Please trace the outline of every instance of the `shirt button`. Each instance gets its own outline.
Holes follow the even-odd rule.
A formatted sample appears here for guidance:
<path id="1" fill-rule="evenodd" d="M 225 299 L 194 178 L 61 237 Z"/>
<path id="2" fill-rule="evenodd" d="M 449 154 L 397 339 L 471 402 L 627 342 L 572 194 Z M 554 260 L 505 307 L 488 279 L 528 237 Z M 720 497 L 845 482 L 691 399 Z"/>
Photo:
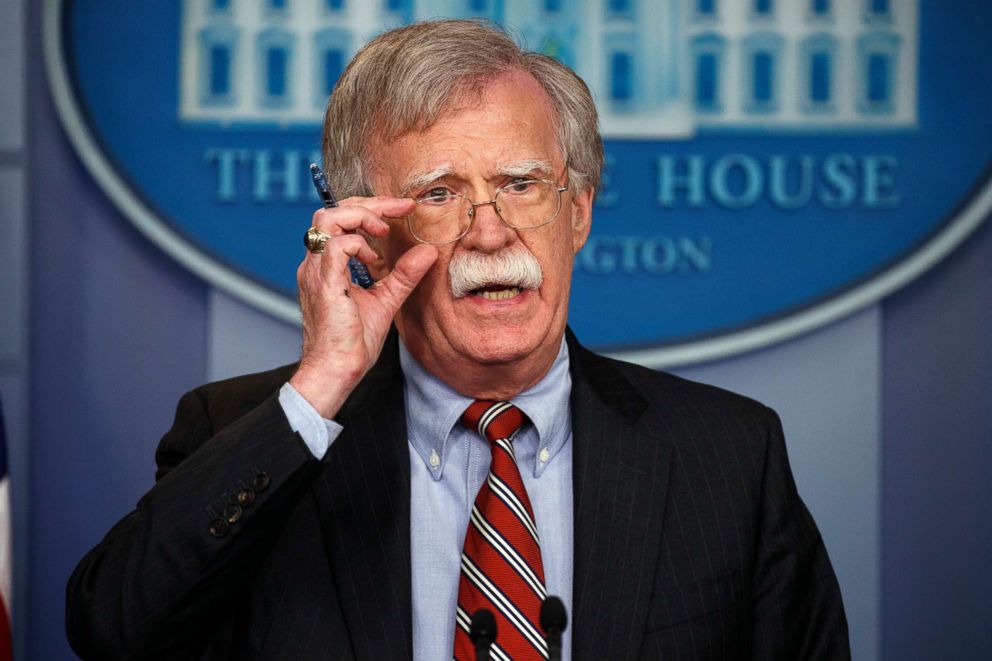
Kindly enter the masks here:
<path id="1" fill-rule="evenodd" d="M 440 459 L 438 455 L 435 450 L 432 450 L 429 459 L 429 465 L 433 468 L 437 468 L 440 463 Z"/>
<path id="2" fill-rule="evenodd" d="M 545 463 L 549 460 L 550 456 L 550 452 L 549 452 L 548 448 L 543 448 L 539 454 L 539 459 L 541 463 Z"/>

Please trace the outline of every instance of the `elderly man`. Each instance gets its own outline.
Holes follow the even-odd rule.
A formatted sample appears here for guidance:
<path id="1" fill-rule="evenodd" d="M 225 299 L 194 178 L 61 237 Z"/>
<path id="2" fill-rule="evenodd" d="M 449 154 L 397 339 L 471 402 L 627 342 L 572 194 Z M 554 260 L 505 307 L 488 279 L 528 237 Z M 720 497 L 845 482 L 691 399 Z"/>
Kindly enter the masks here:
<path id="1" fill-rule="evenodd" d="M 565 659 L 835 659 L 850 656 L 839 590 L 819 534 L 793 484 L 779 422 L 772 411 L 746 398 L 591 354 L 566 329 L 572 260 L 588 236 L 603 154 L 588 88 L 568 69 L 550 58 L 521 51 L 503 32 L 472 22 L 439 20 L 398 29 L 377 37 L 353 59 L 330 99 L 324 129 L 324 156 L 336 188 L 351 196 L 337 208 L 315 212 L 308 253 L 298 269 L 304 348 L 299 364 L 201 387 L 185 395 L 159 448 L 157 484 L 78 566 L 69 584 L 67 622 L 71 644 L 84 658 L 474 659 L 469 620 L 483 608 L 493 612 L 497 630 L 492 659 L 539 659 L 550 654 L 538 612 L 547 595 L 560 596 L 571 618 L 563 643 Z M 350 283 L 349 257 L 367 263 L 377 281 L 369 290 Z"/>

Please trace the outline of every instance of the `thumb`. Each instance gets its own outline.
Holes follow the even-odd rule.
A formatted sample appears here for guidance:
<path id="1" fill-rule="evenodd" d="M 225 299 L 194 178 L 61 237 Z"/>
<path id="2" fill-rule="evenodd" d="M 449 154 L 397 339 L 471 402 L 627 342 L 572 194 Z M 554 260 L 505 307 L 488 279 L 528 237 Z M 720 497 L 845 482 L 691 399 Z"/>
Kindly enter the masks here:
<path id="1" fill-rule="evenodd" d="M 381 294 L 387 304 L 397 310 L 418 284 L 438 258 L 439 254 L 435 246 L 427 244 L 420 244 L 410 249 L 399 258 L 390 273 L 378 283 Z"/>

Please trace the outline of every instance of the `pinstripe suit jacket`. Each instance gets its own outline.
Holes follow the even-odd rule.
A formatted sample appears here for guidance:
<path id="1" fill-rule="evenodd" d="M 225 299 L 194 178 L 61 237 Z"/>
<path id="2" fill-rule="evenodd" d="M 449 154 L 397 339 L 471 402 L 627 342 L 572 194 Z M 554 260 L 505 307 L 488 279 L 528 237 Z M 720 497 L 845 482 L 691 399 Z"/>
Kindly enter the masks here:
<path id="1" fill-rule="evenodd" d="M 159 443 L 157 483 L 80 563 L 67 586 L 67 627 L 71 644 L 83 658 L 326 659 L 398 660 L 410 658 L 412 650 L 409 470 L 402 381 L 394 335 L 389 337 L 381 358 L 337 416 L 345 428 L 323 461 L 315 461 L 287 423 L 275 395 L 295 366 L 202 386 L 182 397 L 173 427 Z M 568 333 L 573 382 L 574 599 L 571 623 L 576 661 L 634 659 L 849 659 L 846 623 L 838 586 L 819 534 L 793 483 L 778 419 L 772 411 L 747 398 L 589 353 Z M 256 496 L 220 538 L 207 529 L 248 489 Z"/>

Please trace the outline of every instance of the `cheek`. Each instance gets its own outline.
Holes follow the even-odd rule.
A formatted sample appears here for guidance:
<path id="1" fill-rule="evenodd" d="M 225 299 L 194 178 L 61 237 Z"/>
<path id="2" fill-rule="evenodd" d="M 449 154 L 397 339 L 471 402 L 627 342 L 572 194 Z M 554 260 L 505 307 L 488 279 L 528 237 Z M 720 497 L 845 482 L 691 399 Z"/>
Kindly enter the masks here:
<path id="1" fill-rule="evenodd" d="M 558 234 L 545 251 L 546 258 L 544 266 L 546 271 L 553 271 L 553 274 L 557 278 L 563 278 L 567 277 L 570 271 L 574 257 L 571 234 Z M 545 272 L 546 277 L 552 274 Z"/>

